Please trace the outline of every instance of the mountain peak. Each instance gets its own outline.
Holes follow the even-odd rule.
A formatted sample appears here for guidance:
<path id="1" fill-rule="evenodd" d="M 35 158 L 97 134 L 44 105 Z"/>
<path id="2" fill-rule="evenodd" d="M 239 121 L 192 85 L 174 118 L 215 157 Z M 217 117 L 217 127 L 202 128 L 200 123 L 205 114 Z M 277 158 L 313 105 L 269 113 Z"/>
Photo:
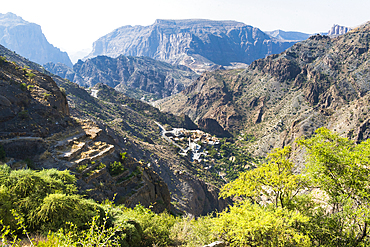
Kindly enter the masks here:
<path id="1" fill-rule="evenodd" d="M 22 17 L 16 15 L 16 14 L 9 12 L 5 14 L 1 14 L 0 12 L 0 26 L 10 26 L 21 25 L 28 24 L 30 23 L 22 19 Z"/>
<path id="2" fill-rule="evenodd" d="M 44 64 L 48 62 L 52 62 L 56 63 L 60 62 L 65 64 L 70 67 L 72 67 L 72 63 L 67 53 L 61 51 L 48 42 L 39 25 L 34 23 L 28 22 L 24 20 L 20 17 L 13 13 L 9 12 L 5 14 L 0 14 L 0 44 L 13 51 L 30 60 L 40 64 Z"/>

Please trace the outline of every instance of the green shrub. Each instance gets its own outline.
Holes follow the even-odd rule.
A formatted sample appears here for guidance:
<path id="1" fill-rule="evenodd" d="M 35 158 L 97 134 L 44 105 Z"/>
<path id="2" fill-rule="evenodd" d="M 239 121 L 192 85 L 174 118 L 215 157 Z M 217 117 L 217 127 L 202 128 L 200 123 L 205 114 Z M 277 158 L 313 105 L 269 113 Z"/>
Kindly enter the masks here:
<path id="1" fill-rule="evenodd" d="M 311 246 L 310 238 L 295 228 L 297 224 L 308 222 L 309 218 L 303 216 L 297 212 L 282 208 L 266 207 L 260 206 L 247 201 L 242 204 L 233 206 L 227 211 L 220 213 L 214 221 L 214 227 L 213 231 L 218 232 L 223 239 L 230 243 L 230 246 L 269 246 L 273 247 L 278 246 Z"/>
<path id="2" fill-rule="evenodd" d="M 11 210 L 15 210 L 24 221 L 27 230 L 32 231 L 39 231 L 46 232 L 50 230 L 57 230 L 61 227 L 64 227 L 66 222 L 73 222 L 78 228 L 83 228 L 85 224 L 91 220 L 93 216 L 102 211 L 101 206 L 93 201 L 82 198 L 80 195 L 76 195 L 75 177 L 67 171 L 60 171 L 53 169 L 39 171 L 31 170 L 16 170 L 12 171 L 6 164 L 0 167 L 0 196 L 1 200 L 0 205 L 0 219 L 3 219 L 4 224 L 9 225 L 14 231 L 18 228 L 15 218 L 11 216 Z"/>
<path id="3" fill-rule="evenodd" d="M 116 161 L 110 164 L 110 166 L 109 171 L 110 175 L 115 176 L 122 174 L 125 170 L 125 168 L 121 162 L 118 162 Z"/>
<path id="4" fill-rule="evenodd" d="M 168 213 L 166 212 L 159 214 L 154 213 L 150 209 L 146 208 L 141 205 L 137 205 L 134 209 L 122 208 L 122 212 L 120 214 L 117 218 L 117 222 L 123 222 L 129 220 L 133 220 L 139 223 L 141 227 L 142 231 L 142 236 L 141 241 L 139 246 L 166 246 L 171 245 L 172 241 L 170 237 L 171 229 L 176 222 L 176 218 Z"/>

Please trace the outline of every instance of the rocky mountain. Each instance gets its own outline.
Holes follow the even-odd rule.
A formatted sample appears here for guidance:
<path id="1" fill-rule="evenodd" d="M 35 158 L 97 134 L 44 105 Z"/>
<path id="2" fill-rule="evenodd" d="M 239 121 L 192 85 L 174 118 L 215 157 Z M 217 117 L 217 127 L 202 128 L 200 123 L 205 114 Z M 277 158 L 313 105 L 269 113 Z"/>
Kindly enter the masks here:
<path id="1" fill-rule="evenodd" d="M 288 31 L 279 30 L 275 30 L 273 31 L 264 31 L 265 33 L 274 38 L 281 40 L 300 41 L 302 41 L 307 39 L 313 34 L 308 34 L 300 32 Z"/>
<path id="2" fill-rule="evenodd" d="M 128 57 L 121 55 L 116 58 L 104 56 L 100 56 L 89 59 L 85 61 L 80 60 L 74 65 L 72 69 L 62 64 L 47 63 L 43 66 L 52 73 L 60 76 L 78 84 L 84 87 L 91 87 L 100 82 L 114 88 L 119 91 L 123 92 L 128 95 L 139 99 L 143 98 L 148 100 L 161 98 L 173 95 L 181 91 L 199 76 L 187 67 L 181 65 L 175 66 L 146 57 Z"/>
<path id="3" fill-rule="evenodd" d="M 273 38 L 263 32 L 259 29 L 239 22 L 231 21 L 217 21 L 197 19 L 190 19 L 188 20 L 156 20 L 155 23 L 149 26 L 123 26 L 100 38 L 93 45 L 93 50 L 87 58 L 103 55 L 113 57 L 117 57 L 122 54 L 128 56 L 145 56 L 175 64 L 185 65 L 197 71 L 212 70 L 212 66 L 218 65 L 227 66 L 235 65 L 238 63 L 249 64 L 255 60 L 271 54 L 279 53 L 296 43 L 292 41 L 286 41 Z"/>
<path id="4" fill-rule="evenodd" d="M 226 130 L 238 137 L 238 142 L 254 154 L 263 156 L 273 148 L 291 144 L 297 138 L 304 135 L 310 136 L 317 128 L 324 126 L 358 141 L 369 138 L 369 108 L 367 103 L 370 98 L 370 72 L 369 64 L 370 54 L 369 49 L 370 25 L 369 23 L 335 38 L 318 34 L 296 44 L 282 53 L 254 61 L 246 70 L 217 71 L 204 73 L 196 82 L 179 94 L 160 104 L 160 110 L 180 114 L 185 114 L 198 123 L 203 119 L 214 119 Z"/>
<path id="5" fill-rule="evenodd" d="M 25 21 L 20 17 L 12 13 L 8 13 L 6 14 L 0 14 L 0 44 L 13 51 L 30 60 L 40 64 L 44 64 L 48 62 L 63 63 L 72 68 L 72 64 L 67 53 L 61 51 L 48 42 L 43 33 L 40 26 L 36 24 Z"/>
<path id="6" fill-rule="evenodd" d="M 352 29 L 344 26 L 341 26 L 337 24 L 334 24 L 333 27 L 332 26 L 330 30 L 329 30 L 327 35 L 330 36 L 337 36 L 342 35 L 350 31 Z"/>
<path id="7" fill-rule="evenodd" d="M 2 89 L 4 83 L 6 91 L 1 89 L 0 110 L 3 117 L 0 121 L 3 130 L 0 145 L 4 147 L 9 164 L 15 170 L 26 166 L 39 169 L 46 168 L 69 169 L 77 176 L 79 191 L 100 202 L 106 198 L 112 199 L 116 193 L 115 201 L 132 207 L 139 203 L 145 206 L 151 206 L 154 211 L 160 212 L 166 209 L 176 213 L 188 213 L 194 215 L 204 215 L 216 209 L 223 210 L 228 202 L 218 198 L 218 184 L 224 183 L 221 177 L 213 175 L 200 164 L 191 162 L 185 157 L 180 156 L 176 147 L 172 146 L 162 138 L 157 122 L 168 128 L 178 127 L 193 129 L 197 127 L 187 116 L 179 117 L 161 112 L 157 109 L 141 101 L 128 97 L 108 86 L 100 83 L 94 86 L 90 92 L 74 83 L 50 73 L 40 66 L 0 46 L 0 54 L 2 58 L 0 66 Z M 65 104 L 68 99 L 68 108 Z"/>

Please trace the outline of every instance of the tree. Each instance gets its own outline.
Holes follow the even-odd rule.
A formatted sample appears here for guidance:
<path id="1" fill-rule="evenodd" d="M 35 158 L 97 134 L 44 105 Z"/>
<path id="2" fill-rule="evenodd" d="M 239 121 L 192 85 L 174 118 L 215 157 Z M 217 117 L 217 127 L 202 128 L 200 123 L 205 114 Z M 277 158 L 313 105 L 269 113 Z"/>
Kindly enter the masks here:
<path id="1" fill-rule="evenodd" d="M 232 246 L 311 246 L 310 238 L 300 230 L 300 225 L 308 223 L 309 218 L 303 215 L 296 209 L 299 208 L 298 204 L 305 200 L 298 200 L 306 197 L 298 192 L 306 187 L 306 181 L 304 176 L 293 173 L 294 164 L 289 160 L 291 149 L 290 145 L 282 149 L 275 149 L 273 153 L 269 154 L 269 159 L 268 163 L 258 164 L 256 168 L 240 174 L 237 179 L 225 185 L 221 191 L 221 197 L 227 197 L 232 196 L 239 199 L 236 205 L 229 207 L 228 211 L 221 212 L 215 222 L 215 229 Z"/>
<path id="2" fill-rule="evenodd" d="M 369 243 L 370 201 L 370 172 L 369 168 L 370 160 L 370 139 L 359 144 L 345 138 L 341 137 L 325 128 L 320 128 L 312 138 L 299 140 L 298 144 L 302 145 L 306 150 L 308 155 L 307 172 L 307 176 L 311 178 L 313 185 L 321 196 L 316 197 L 316 201 L 319 201 L 321 205 L 317 209 L 311 221 L 317 231 L 313 234 L 316 239 L 325 246 L 365 246 Z"/>
<path id="3" fill-rule="evenodd" d="M 268 155 L 269 161 L 268 163 L 258 164 L 256 168 L 240 174 L 237 179 L 225 185 L 222 190 L 220 195 L 223 197 L 234 196 L 244 199 L 248 199 L 257 204 L 263 205 L 267 203 L 273 203 L 275 207 L 290 207 L 294 203 L 296 198 L 300 191 L 306 187 L 306 181 L 302 175 L 293 173 L 294 164 L 288 159 L 291 152 L 291 146 L 287 146 L 282 149 L 275 149 L 274 152 Z"/>

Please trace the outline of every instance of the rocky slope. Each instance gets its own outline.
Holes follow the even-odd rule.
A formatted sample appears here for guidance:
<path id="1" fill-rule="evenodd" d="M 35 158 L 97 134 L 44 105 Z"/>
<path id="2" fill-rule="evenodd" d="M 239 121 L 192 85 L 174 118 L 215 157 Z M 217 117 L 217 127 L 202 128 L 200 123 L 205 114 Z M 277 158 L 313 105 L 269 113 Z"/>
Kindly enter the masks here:
<path id="1" fill-rule="evenodd" d="M 245 70 L 218 71 L 205 73 L 193 84 L 176 96 L 161 104 L 159 109 L 177 114 L 188 114 L 196 123 L 206 118 L 214 119 L 226 130 L 237 136 L 240 144 L 245 146 L 256 155 L 264 155 L 273 148 L 290 144 L 297 138 L 304 135 L 311 135 L 315 129 L 324 126 L 357 140 L 368 139 L 369 113 L 368 103 L 370 84 L 369 61 L 370 57 L 369 48 L 370 24 L 367 24 L 335 38 L 318 35 L 312 36 L 307 40 L 296 44 L 282 53 L 255 61 Z"/>
<path id="2" fill-rule="evenodd" d="M 128 57 L 121 55 L 116 58 L 112 58 L 105 56 L 100 56 L 83 61 L 79 60 L 71 69 L 62 64 L 47 63 L 43 66 L 52 73 L 60 76 L 85 87 L 91 87 L 100 82 L 105 84 L 132 97 L 140 99 L 143 98 L 149 100 L 153 98 L 156 99 L 166 97 L 180 92 L 194 80 L 198 77 L 195 73 L 185 66 L 173 66 L 167 63 L 158 61 L 147 57 Z"/>
<path id="3" fill-rule="evenodd" d="M 171 198 L 166 184 L 152 169 L 148 169 L 134 159 L 120 155 L 123 151 L 121 146 L 115 139 L 114 132 L 109 133 L 99 125 L 91 121 L 84 121 L 70 117 L 65 91 L 61 91 L 53 79 L 49 76 L 38 71 L 24 68 L 1 57 L 0 62 L 0 134 L 1 138 L 0 145 L 4 148 L 7 158 L 7 164 L 14 169 L 29 167 L 36 169 L 56 168 L 62 170 L 69 169 L 76 174 L 80 191 L 101 202 L 107 199 L 113 199 L 116 193 L 115 200 L 132 208 L 138 203 L 147 206 L 153 205 L 153 210 L 160 212 L 164 210 L 170 210 L 170 202 Z M 112 167 L 120 161 L 120 171 L 112 173 Z"/>
<path id="4" fill-rule="evenodd" d="M 42 77 L 53 79 L 67 96 L 70 117 L 66 116 L 61 120 L 55 119 L 48 125 L 41 125 L 51 130 L 42 136 L 30 136 L 34 123 L 29 119 L 29 125 L 23 120 L 22 125 L 8 131 L 12 133 L 7 135 L 0 141 L 10 159 L 6 162 L 14 168 L 24 167 L 26 163 L 30 166 L 37 168 L 46 168 L 71 169 L 78 177 L 79 188 L 93 198 L 97 200 L 110 199 L 116 194 L 116 201 L 127 206 L 132 206 L 139 202 L 146 206 L 152 205 L 154 210 L 158 212 L 167 209 L 175 213 L 180 212 L 195 215 L 207 214 L 216 209 L 221 210 L 225 207 L 227 202 L 218 198 L 218 187 L 214 186 L 216 179 L 201 164 L 193 163 L 177 154 L 178 150 L 165 141 L 161 136 L 161 130 L 155 122 L 159 122 L 166 127 L 184 127 L 190 129 L 198 127 L 186 116 L 179 117 L 169 114 L 162 113 L 157 109 L 140 101 L 128 97 L 103 84 L 97 84 L 91 90 L 95 97 L 81 87 L 76 84 L 45 71 Z M 25 73 L 22 67 L 28 66 L 36 76 L 34 77 L 39 82 L 37 70 L 44 72 L 44 68 L 0 46 L 0 55 L 5 56 L 7 60 L 15 61 L 18 65 L 6 61 L 6 64 L 17 66 L 19 71 Z M 118 174 L 112 172 L 111 167 L 119 166 L 116 162 L 121 162 L 122 168 Z M 14 132 L 25 127 L 31 130 L 26 134 Z M 11 105 L 5 103 L 3 110 Z M 44 118 L 42 124 L 50 123 Z M 27 91 L 33 88 L 26 84 Z M 222 179 L 218 177 L 219 182 L 223 183 Z M 206 177 L 210 183 L 205 183 Z M 124 152 L 126 157 L 122 159 Z M 28 151 L 21 155 L 24 150 Z"/>
<path id="5" fill-rule="evenodd" d="M 63 52 L 49 43 L 42 32 L 41 28 L 39 25 L 25 21 L 20 17 L 11 13 L 0 14 L 0 44 L 30 60 L 40 64 L 44 64 L 48 62 L 63 63 L 72 68 L 72 64 L 66 52 Z"/>
<path id="6" fill-rule="evenodd" d="M 145 56 L 171 63 L 185 65 L 197 71 L 208 70 L 215 65 L 229 66 L 238 63 L 250 64 L 253 61 L 271 54 L 280 53 L 296 42 L 278 40 L 267 35 L 257 28 L 239 22 L 231 21 L 216 21 L 196 19 L 188 20 L 156 20 L 155 23 L 149 26 L 124 26 L 113 31 L 97 40 L 93 45 L 93 50 L 88 57 L 89 58 L 100 55 L 106 55 L 112 57 L 116 57 L 122 54 L 129 56 Z"/>

